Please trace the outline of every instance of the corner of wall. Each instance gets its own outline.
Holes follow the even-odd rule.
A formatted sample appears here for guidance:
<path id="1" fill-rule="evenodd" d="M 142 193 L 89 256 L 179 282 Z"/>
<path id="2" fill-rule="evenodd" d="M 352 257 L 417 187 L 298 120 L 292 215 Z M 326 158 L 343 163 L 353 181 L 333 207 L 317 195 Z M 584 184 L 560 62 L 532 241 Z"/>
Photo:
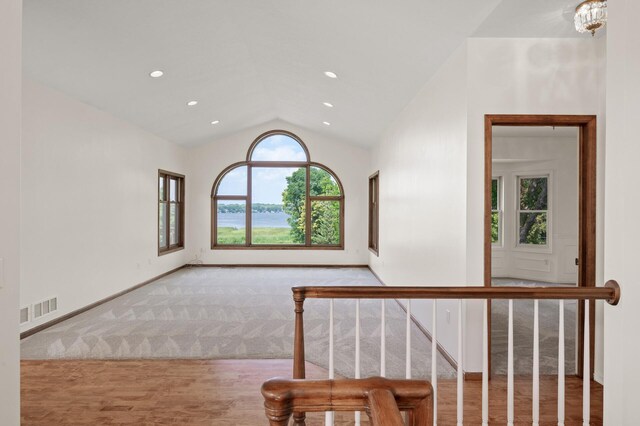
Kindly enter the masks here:
<path id="1" fill-rule="evenodd" d="M 21 138 L 21 83 L 22 61 L 21 45 L 22 25 L 22 2 L 18 0 L 0 1 L 0 76 L 0 94 L 0 167 L 0 198 L 2 202 L 0 213 L 0 343 L 0 399 L 2 423 L 7 425 L 16 426 L 20 424 L 20 374 L 18 334 L 19 324 L 20 259 L 20 160 Z"/>

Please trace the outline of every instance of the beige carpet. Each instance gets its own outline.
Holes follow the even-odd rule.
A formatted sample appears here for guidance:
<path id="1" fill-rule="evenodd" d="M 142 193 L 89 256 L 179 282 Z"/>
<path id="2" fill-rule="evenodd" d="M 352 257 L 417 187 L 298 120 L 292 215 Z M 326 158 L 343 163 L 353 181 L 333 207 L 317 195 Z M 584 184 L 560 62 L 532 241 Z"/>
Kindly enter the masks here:
<path id="1" fill-rule="evenodd" d="M 533 365 L 533 322 L 534 302 L 530 300 L 514 300 L 514 370 L 516 374 L 531 374 Z M 551 300 L 540 300 L 539 305 L 540 374 L 557 374 L 559 302 Z M 492 370 L 494 374 L 507 374 L 508 307 L 508 300 L 497 300 L 492 303 Z M 565 372 L 572 375 L 575 371 L 576 330 L 577 304 L 575 300 L 564 301 L 565 331 Z M 572 286 L 569 284 L 552 284 L 519 279 L 495 278 L 491 280 L 494 286 Z"/>
<path id="2" fill-rule="evenodd" d="M 297 285 L 380 285 L 367 268 L 205 268 L 184 269 L 34 335 L 21 342 L 22 359 L 118 359 L 163 358 L 248 359 L 291 358 L 294 320 L 291 287 Z M 305 332 L 307 360 L 323 367 L 328 367 L 328 300 L 309 299 L 305 304 Z M 336 372 L 351 378 L 354 374 L 355 300 L 335 300 Z M 380 359 L 380 301 L 366 300 L 361 302 L 361 331 L 362 377 L 378 375 Z M 386 301 L 387 319 L 387 375 L 391 377 L 405 377 L 405 315 L 394 300 Z M 414 326 L 412 330 L 413 353 L 412 372 L 414 377 L 430 377 L 430 341 Z M 439 377 L 454 377 L 455 372 L 447 361 L 439 355 L 438 362 Z"/>

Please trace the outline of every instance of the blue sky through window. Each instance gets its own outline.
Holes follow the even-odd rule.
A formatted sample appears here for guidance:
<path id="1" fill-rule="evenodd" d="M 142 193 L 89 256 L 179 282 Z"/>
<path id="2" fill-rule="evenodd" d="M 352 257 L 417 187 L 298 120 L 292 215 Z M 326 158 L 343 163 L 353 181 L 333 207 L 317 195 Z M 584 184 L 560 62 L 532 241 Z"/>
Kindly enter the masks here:
<path id="1" fill-rule="evenodd" d="M 276 134 L 268 137 L 263 140 L 254 148 L 251 159 L 253 161 L 307 161 L 306 153 L 300 144 L 295 140 L 289 136 Z"/>
<path id="2" fill-rule="evenodd" d="M 253 167 L 252 172 L 252 203 L 282 204 L 282 193 L 287 186 L 286 178 L 294 173 L 299 168 L 283 167 Z M 288 136 L 276 134 L 268 137 L 263 140 L 254 148 L 251 159 L 253 161 L 275 161 L 284 162 L 289 161 L 302 162 L 307 161 L 306 153 L 300 144 L 294 139 Z M 240 166 L 227 173 L 219 184 L 217 195 L 246 195 L 247 185 L 247 166 Z"/>
<path id="3" fill-rule="evenodd" d="M 240 166 L 230 171 L 224 176 L 217 189 L 217 195 L 246 195 L 247 187 L 247 166 Z"/>
<path id="4" fill-rule="evenodd" d="M 299 168 L 260 168 L 256 167 L 252 169 L 253 174 L 252 179 L 252 203 L 261 203 L 282 204 L 282 194 L 287 185 L 286 178 L 294 173 Z"/>

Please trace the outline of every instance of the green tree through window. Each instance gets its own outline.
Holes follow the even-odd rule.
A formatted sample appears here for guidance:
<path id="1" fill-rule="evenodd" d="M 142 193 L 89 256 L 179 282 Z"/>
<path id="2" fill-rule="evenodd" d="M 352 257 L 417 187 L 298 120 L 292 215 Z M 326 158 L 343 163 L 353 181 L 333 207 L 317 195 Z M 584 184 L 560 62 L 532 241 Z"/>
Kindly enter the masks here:
<path id="1" fill-rule="evenodd" d="M 501 178 L 492 178 L 492 184 L 491 227 L 491 240 L 492 244 L 496 244 L 500 243 L 501 239 L 501 196 L 500 192 L 501 182 Z"/>
<path id="2" fill-rule="evenodd" d="M 292 249 L 318 246 L 341 249 L 344 241 L 343 229 L 344 195 L 337 177 L 325 166 L 310 161 L 307 148 L 296 136 L 284 131 L 272 131 L 259 136 L 250 147 L 246 162 L 238 162 L 224 170 L 215 181 L 212 193 L 212 248 L 231 248 L 238 247 L 259 248 L 271 246 Z"/>
<path id="3" fill-rule="evenodd" d="M 289 215 L 288 222 L 291 227 L 291 234 L 295 243 L 301 244 L 305 242 L 306 204 L 306 169 L 299 169 L 287 178 L 287 186 L 283 194 L 283 210 Z M 328 245 L 339 244 L 340 238 L 340 202 L 315 200 L 311 204 L 311 220 L 312 224 L 311 237 L 312 244 L 324 244 Z M 340 196 L 340 190 L 337 184 L 328 172 L 318 167 L 311 167 L 309 189 L 311 197 L 334 196 Z"/>
<path id="4" fill-rule="evenodd" d="M 543 245 L 547 245 L 548 199 L 548 176 L 540 177 L 523 177 L 519 178 L 519 204 L 518 221 L 519 225 L 518 240 L 519 244 Z"/>

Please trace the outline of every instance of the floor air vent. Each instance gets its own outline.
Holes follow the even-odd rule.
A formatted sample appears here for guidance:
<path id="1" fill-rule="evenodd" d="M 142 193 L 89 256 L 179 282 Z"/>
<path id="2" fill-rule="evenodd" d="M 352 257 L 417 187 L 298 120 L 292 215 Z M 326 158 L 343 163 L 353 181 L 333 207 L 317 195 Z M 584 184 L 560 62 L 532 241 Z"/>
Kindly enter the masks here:
<path id="1" fill-rule="evenodd" d="M 57 310 L 57 297 L 56 297 L 37 303 L 33 305 L 33 319 L 37 319 L 48 314 Z"/>
<path id="2" fill-rule="evenodd" d="M 28 306 L 20 309 L 20 324 L 22 324 L 26 323 L 30 321 L 30 310 Z"/>

